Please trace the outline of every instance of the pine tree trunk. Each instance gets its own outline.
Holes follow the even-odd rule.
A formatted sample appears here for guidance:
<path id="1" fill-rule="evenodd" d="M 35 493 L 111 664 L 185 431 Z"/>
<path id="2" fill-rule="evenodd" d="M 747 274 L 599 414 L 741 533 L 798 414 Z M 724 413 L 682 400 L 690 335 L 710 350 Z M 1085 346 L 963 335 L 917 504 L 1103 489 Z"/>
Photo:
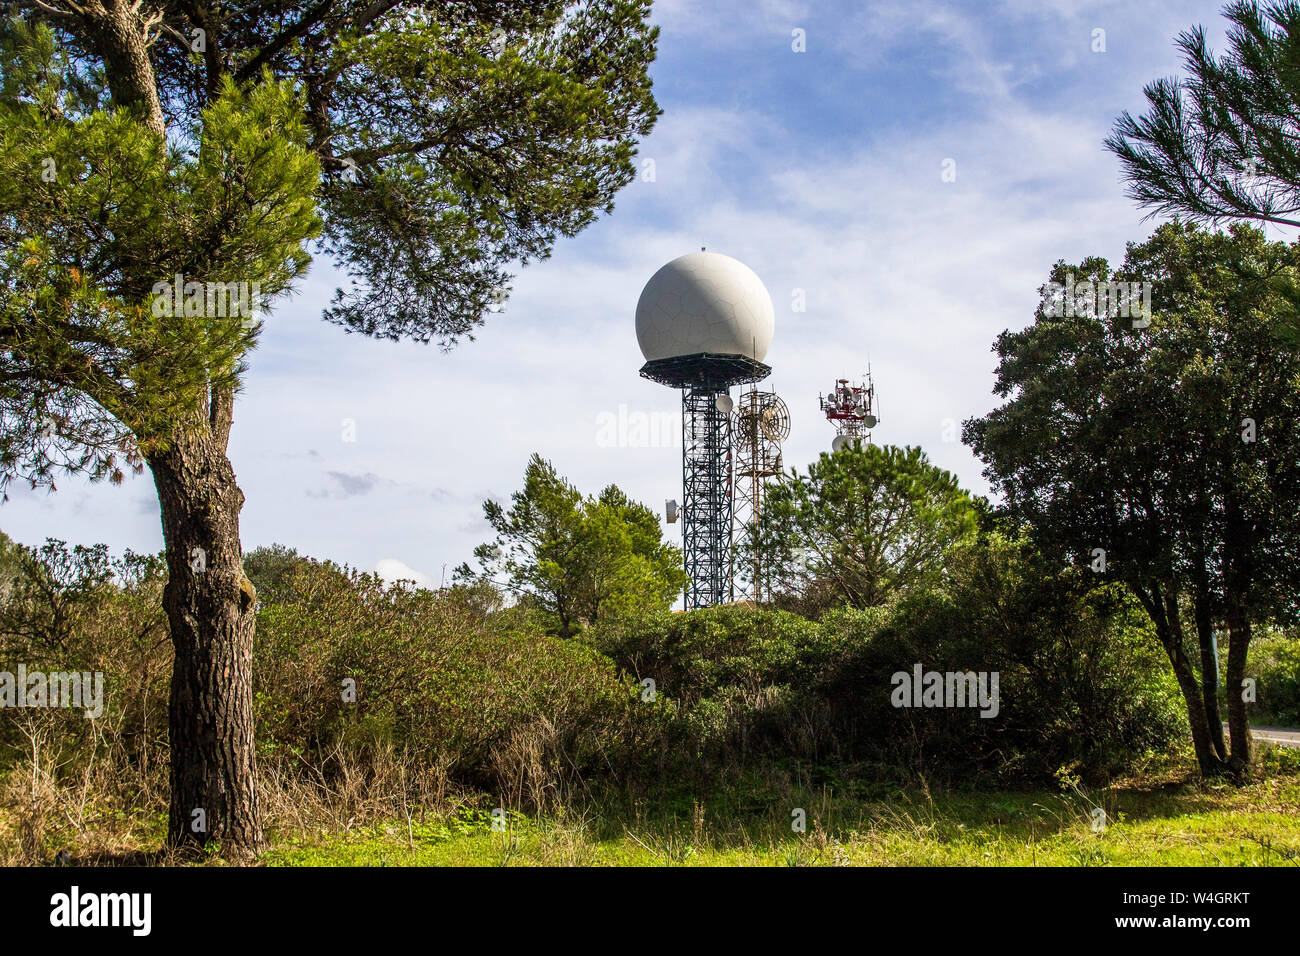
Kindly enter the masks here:
<path id="1" fill-rule="evenodd" d="M 217 844 L 229 859 L 246 861 L 260 850 L 263 838 L 255 782 L 251 663 L 256 601 L 254 589 L 243 573 L 238 518 L 244 500 L 226 453 L 234 396 L 228 389 L 213 389 L 203 410 L 173 429 L 165 446 L 146 454 L 159 496 L 169 575 L 163 599 L 175 650 L 170 706 L 171 802 L 167 843 L 173 846 Z M 145 127 L 156 133 L 160 154 L 166 147 L 166 125 L 149 48 L 157 33 L 151 9 L 120 1 L 85 4 L 78 14 L 88 28 L 88 44 L 100 57 L 114 106 L 133 111 Z M 132 277 L 146 290 L 157 277 L 148 272 Z"/>
<path id="2" fill-rule="evenodd" d="M 1231 752 L 1229 766 L 1236 775 L 1248 769 L 1253 759 L 1253 745 L 1245 701 L 1243 697 L 1243 684 L 1246 673 L 1247 653 L 1251 635 L 1251 626 L 1248 614 L 1242 607 L 1230 602 L 1225 616 L 1229 634 L 1229 653 L 1226 674 L 1227 698 Z"/>
<path id="3" fill-rule="evenodd" d="M 1199 584 L 1194 609 L 1200 652 L 1202 680 L 1201 686 L 1211 743 L 1219 760 L 1224 761 L 1228 760 L 1228 751 L 1224 740 L 1221 715 L 1218 698 L 1219 678 L 1214 644 L 1216 639 L 1206 591 Z"/>
<path id="4" fill-rule="evenodd" d="M 159 496 L 169 575 L 163 599 L 175 650 L 170 705 L 171 798 L 167 844 L 174 847 L 215 845 L 232 861 L 248 861 L 263 848 L 263 836 L 256 788 L 252 683 L 252 650 L 256 609 L 256 593 L 243 572 L 238 518 L 244 500 L 225 452 L 233 395 L 213 393 L 210 420 L 198 417 L 172 436 L 168 447 L 148 458 Z"/>
<path id="5" fill-rule="evenodd" d="M 88 5 L 89 20 L 95 25 L 91 35 L 93 48 L 102 59 L 115 107 L 136 110 L 147 126 L 159 135 L 160 140 L 165 137 L 165 124 L 153 68 L 149 56 L 150 39 L 138 6 L 123 2 Z"/>

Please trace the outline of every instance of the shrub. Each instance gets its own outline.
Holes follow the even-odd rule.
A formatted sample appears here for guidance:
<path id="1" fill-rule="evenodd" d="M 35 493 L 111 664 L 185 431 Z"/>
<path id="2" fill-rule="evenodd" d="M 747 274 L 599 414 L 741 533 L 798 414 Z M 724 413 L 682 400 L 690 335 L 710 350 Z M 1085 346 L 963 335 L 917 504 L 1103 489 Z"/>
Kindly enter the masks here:
<path id="1" fill-rule="evenodd" d="M 459 784 L 497 790 L 518 778 L 520 768 L 502 755 L 508 751 L 530 761 L 526 787 L 533 793 L 553 790 L 582 775 L 601 773 L 620 758 L 634 721 L 635 689 L 620 679 L 611 661 L 579 643 L 553 638 L 511 615 L 484 612 L 482 603 L 400 586 L 387 587 L 373 576 L 349 572 L 330 563 L 296 559 L 288 570 L 280 565 L 283 556 L 253 554 L 246 565 L 261 597 L 254 660 L 259 746 L 264 757 L 300 756 L 313 766 L 327 769 L 336 749 L 370 758 L 394 748 L 414 755 L 420 765 L 442 765 Z"/>
<path id="2" fill-rule="evenodd" d="M 1300 640 L 1294 634 L 1274 631 L 1261 635 L 1251 642 L 1246 673 L 1256 679 L 1257 699 L 1251 714 L 1253 720 L 1263 723 L 1300 728 Z"/>
<path id="3" fill-rule="evenodd" d="M 1149 751 L 1164 749 L 1182 734 L 1178 694 L 1148 633 L 1146 620 L 1117 587 L 1096 588 L 1077 571 L 1052 569 L 1026 545 L 991 534 L 953 551 L 948 578 L 869 609 L 840 608 L 814 623 L 787 612 L 732 606 L 612 622 L 591 631 L 585 637 L 636 681 L 648 676 L 679 704 L 694 757 L 720 762 L 795 757 L 821 764 L 868 763 L 887 776 L 920 774 L 931 780 L 957 782 L 988 776 L 1011 782 L 1052 782 L 1058 769 L 1095 779 L 1130 768 Z M 891 702 L 895 672 L 911 674 L 916 663 L 929 672 L 998 672 L 1000 679 L 998 716 L 982 718 L 976 708 L 895 708 Z"/>
<path id="4" fill-rule="evenodd" d="M 45 863 L 50 833 L 75 831 L 94 848 L 92 821 L 105 815 L 126 815 L 138 809 L 147 814 L 165 805 L 167 790 L 167 707 L 171 665 L 171 647 L 161 601 L 163 579 L 160 559 L 130 554 L 112 561 L 105 546 L 68 548 L 62 541 L 48 540 L 40 549 L 21 548 L 0 536 L 0 670 L 15 673 L 20 663 L 31 672 L 103 672 L 103 710 L 93 721 L 82 710 L 51 708 L 0 710 L 0 804 L 17 823 L 18 844 L 0 839 L 0 862 Z"/>
<path id="5" fill-rule="evenodd" d="M 807 693 L 828 652 L 822 627 L 791 612 L 732 605 L 677 613 L 667 612 L 611 621 L 585 632 L 584 639 L 614 662 L 636 682 L 652 678 L 657 694 L 667 695 L 677 707 L 684 725 L 677 729 L 693 760 L 742 761 L 753 751 L 815 756 L 820 739 L 804 730 L 819 706 Z"/>
<path id="6" fill-rule="evenodd" d="M 1060 766 L 1096 779 L 1127 768 L 1149 751 L 1163 748 L 1180 735 L 1179 698 L 1137 610 L 1117 587 L 1094 588 L 1076 570 L 1052 570 L 1027 546 L 992 535 L 963 548 L 945 585 L 913 593 L 879 610 L 838 612 L 822 621 L 837 637 L 838 656 L 818 691 L 828 702 L 842 751 L 958 782 L 989 773 L 1003 780 L 1049 781 Z M 999 673 L 998 716 L 983 718 L 976 708 L 904 708 L 891 705 L 892 674 L 911 671 L 917 663 L 926 671 Z"/>

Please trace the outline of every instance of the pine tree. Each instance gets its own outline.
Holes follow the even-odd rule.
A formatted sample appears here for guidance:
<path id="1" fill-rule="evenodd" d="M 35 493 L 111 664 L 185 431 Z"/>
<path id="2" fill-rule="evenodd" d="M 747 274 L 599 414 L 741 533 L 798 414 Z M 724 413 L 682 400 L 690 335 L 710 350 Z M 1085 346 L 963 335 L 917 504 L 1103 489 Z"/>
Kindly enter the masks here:
<path id="1" fill-rule="evenodd" d="M 1133 200 L 1156 211 L 1202 222 L 1242 219 L 1300 227 L 1300 143 L 1296 138 L 1296 124 L 1300 114 L 1300 4 L 1289 2 L 1261 5 L 1251 0 L 1234 0 L 1223 12 L 1232 25 L 1228 33 L 1229 51 L 1218 57 L 1208 48 L 1204 29 L 1198 26 L 1181 34 L 1176 42 L 1185 55 L 1188 78 L 1155 80 L 1144 89 L 1150 108 L 1138 118 L 1123 112 L 1105 146 L 1120 158 Z"/>
<path id="2" fill-rule="evenodd" d="M 308 266 L 312 240 L 357 281 L 337 294 L 324 317 L 358 334 L 449 345 L 470 334 L 508 290 L 510 270 L 548 255 L 555 241 L 587 227 L 634 175 L 634 147 L 658 115 L 647 70 L 656 50 L 648 0 L 392 2 L 128 2 L 124 0 L 33 0 L 0 28 L 0 480 L 51 484 L 61 471 L 120 481 L 127 469 L 150 468 L 160 502 L 169 576 L 164 601 L 175 649 L 170 716 L 171 770 L 170 845 L 217 843 L 233 859 L 249 858 L 263 846 L 254 767 L 251 668 L 256 592 L 242 569 L 238 517 L 244 499 L 227 454 L 235 396 L 264 317 L 222 307 L 223 290 L 255 288 L 265 303 L 290 290 Z"/>

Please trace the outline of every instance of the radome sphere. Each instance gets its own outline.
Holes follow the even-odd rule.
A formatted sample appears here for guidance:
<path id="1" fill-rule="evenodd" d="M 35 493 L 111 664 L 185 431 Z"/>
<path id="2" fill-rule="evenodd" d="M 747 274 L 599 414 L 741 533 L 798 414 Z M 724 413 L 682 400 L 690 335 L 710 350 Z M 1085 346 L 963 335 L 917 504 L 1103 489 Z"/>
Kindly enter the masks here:
<path id="1" fill-rule="evenodd" d="M 729 256 L 703 251 L 683 255 L 660 267 L 643 289 L 636 310 L 636 332 L 641 351 L 647 361 L 704 353 L 746 356 L 760 362 L 765 358 L 774 334 L 774 311 L 770 296 L 758 276 L 744 264 Z"/>

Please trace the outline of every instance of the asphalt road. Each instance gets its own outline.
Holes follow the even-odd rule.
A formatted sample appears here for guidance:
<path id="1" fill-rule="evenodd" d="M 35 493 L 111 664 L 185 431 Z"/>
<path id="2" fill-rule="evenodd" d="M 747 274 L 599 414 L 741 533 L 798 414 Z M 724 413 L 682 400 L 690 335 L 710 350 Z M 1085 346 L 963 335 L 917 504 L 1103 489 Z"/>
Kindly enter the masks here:
<path id="1" fill-rule="evenodd" d="M 1251 726 L 1253 739 L 1266 741 L 1283 746 L 1300 748 L 1300 730 L 1279 728 Z M 1224 728 L 1226 736 L 1228 726 L 1225 721 Z"/>

